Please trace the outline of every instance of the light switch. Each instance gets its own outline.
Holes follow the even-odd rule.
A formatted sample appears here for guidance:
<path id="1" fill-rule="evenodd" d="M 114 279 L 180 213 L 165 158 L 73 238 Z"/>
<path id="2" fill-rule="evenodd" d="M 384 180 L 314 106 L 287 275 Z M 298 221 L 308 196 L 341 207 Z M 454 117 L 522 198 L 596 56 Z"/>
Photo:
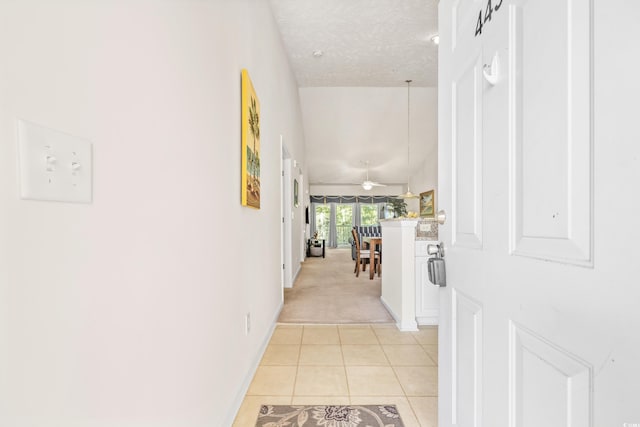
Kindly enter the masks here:
<path id="1" fill-rule="evenodd" d="M 88 140 L 22 120 L 18 120 L 18 133 L 20 186 L 21 198 L 26 199 L 86 203 L 92 203 L 92 145 Z"/>

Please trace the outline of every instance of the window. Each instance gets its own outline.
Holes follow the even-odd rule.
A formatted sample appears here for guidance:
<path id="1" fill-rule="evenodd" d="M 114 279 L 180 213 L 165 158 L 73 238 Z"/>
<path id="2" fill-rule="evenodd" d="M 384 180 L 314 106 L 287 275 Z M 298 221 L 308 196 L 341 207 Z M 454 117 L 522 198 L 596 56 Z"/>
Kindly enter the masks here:
<path id="1" fill-rule="evenodd" d="M 350 245 L 349 240 L 348 240 L 351 235 L 351 231 L 353 222 L 352 218 L 353 216 L 353 210 L 352 205 L 348 204 L 337 204 L 336 207 L 336 228 L 337 246 L 346 246 Z"/>
<path id="2" fill-rule="evenodd" d="M 378 212 L 378 206 L 375 204 L 360 204 L 361 223 L 360 225 L 364 226 L 368 226 L 377 225 L 379 221 Z"/>
<path id="3" fill-rule="evenodd" d="M 325 204 L 323 205 L 316 205 L 315 210 L 315 220 L 316 224 L 315 227 L 318 234 L 318 239 L 327 239 L 327 241 L 329 237 L 330 217 L 330 206 Z"/>
<path id="4" fill-rule="evenodd" d="M 392 198 L 388 196 L 375 196 L 371 197 L 361 196 L 310 196 L 311 202 L 311 210 L 310 227 L 319 239 L 325 239 L 327 247 L 331 248 L 340 247 L 350 247 L 351 232 L 353 225 L 366 226 L 375 226 L 379 224 L 380 216 L 384 211 L 385 204 Z"/>

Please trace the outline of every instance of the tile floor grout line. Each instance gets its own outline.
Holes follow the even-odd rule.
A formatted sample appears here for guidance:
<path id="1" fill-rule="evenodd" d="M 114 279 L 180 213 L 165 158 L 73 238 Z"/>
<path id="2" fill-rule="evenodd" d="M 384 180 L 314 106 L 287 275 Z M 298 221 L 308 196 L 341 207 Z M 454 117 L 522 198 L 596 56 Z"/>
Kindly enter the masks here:
<path id="1" fill-rule="evenodd" d="M 409 398 L 408 394 L 407 396 L 405 388 L 399 378 L 395 369 L 393 365 L 391 367 L 394 373 L 394 375 L 404 393 L 404 398 L 407 402 L 412 413 L 419 426 L 417 427 L 422 427 L 422 423 L 421 423 L 417 413 L 413 407 Z"/>
<path id="2" fill-rule="evenodd" d="M 378 341 L 381 348 L 383 354 L 386 360 L 387 360 L 388 366 L 393 367 L 393 366 L 385 350 L 384 351 L 384 346 L 377 335 L 376 333 L 376 337 Z M 394 374 L 395 376 L 395 371 Z M 398 381 L 399 383 L 399 378 Z"/>
<path id="3" fill-rule="evenodd" d="M 349 378 L 347 370 L 346 362 L 344 356 L 342 337 L 340 333 L 340 329 L 338 326 L 338 338 L 340 345 L 340 350 L 342 359 L 344 375 L 345 375 L 345 381 L 346 383 L 348 400 L 350 405 L 353 404 L 351 398 L 351 392 L 349 384 Z"/>
<path id="4" fill-rule="evenodd" d="M 409 397 L 406 397 L 407 402 L 412 412 L 414 417 L 418 424 L 418 427 L 423 427 L 419 417 L 416 411 L 413 406 Z M 437 424 L 437 419 L 436 422 Z M 428 426 L 423 426 L 426 427 Z"/>
<path id="5" fill-rule="evenodd" d="M 438 364 L 431 356 L 426 350 L 424 350 L 427 356 L 431 362 L 433 362 L 435 367 L 438 367 Z"/>
<path id="6" fill-rule="evenodd" d="M 396 395 L 395 393 L 387 395 L 389 397 L 396 397 L 401 399 L 409 405 L 409 413 L 406 415 L 412 414 L 419 426 L 427 427 L 420 420 L 416 411 L 415 406 L 410 399 L 414 398 L 418 400 L 424 398 L 437 399 L 439 394 L 431 395 L 423 395 L 409 396 L 398 375 L 397 368 L 422 368 L 422 365 L 418 366 L 412 365 L 408 366 L 402 365 L 394 365 L 387 354 L 384 350 L 384 346 L 399 347 L 407 346 L 410 344 L 382 344 L 380 337 L 376 334 L 372 325 L 367 325 L 364 329 L 372 332 L 377 343 L 374 345 L 380 348 L 384 357 L 388 364 L 387 367 L 391 367 L 395 378 L 400 386 L 401 394 Z M 346 345 L 340 332 L 339 325 L 331 325 L 337 327 L 338 340 L 343 369 L 345 375 L 347 390 L 347 396 L 299 396 L 303 398 L 307 397 L 320 398 L 323 400 L 328 399 L 346 398 L 349 404 L 354 404 L 352 393 L 349 386 L 346 361 L 344 349 Z M 293 391 L 290 396 L 285 395 L 281 398 L 286 399 L 292 405 L 294 401 L 296 386 L 301 365 L 301 361 L 302 349 L 304 345 L 311 346 L 321 346 L 330 344 L 303 344 L 305 328 L 302 324 L 302 329 L 298 344 L 298 356 L 295 368 L 295 374 Z M 416 343 L 426 355 L 428 359 L 436 364 L 430 367 L 437 369 L 438 365 L 426 350 L 421 342 Z M 354 365 L 352 366 L 374 367 L 379 367 L 379 365 L 372 365 L 368 363 L 361 365 Z M 358 397 L 376 398 L 381 396 L 365 394 Z M 335 365 L 314 365 L 309 366 L 324 368 Z M 289 343 L 273 344 L 274 345 L 283 345 Z M 268 395 L 257 395 L 259 396 L 267 396 Z"/>
<path id="7" fill-rule="evenodd" d="M 306 326 L 302 325 L 302 332 L 300 336 L 299 348 L 298 353 L 298 357 L 296 363 L 296 369 L 294 379 L 294 385 L 292 389 L 291 394 L 290 402 L 292 405 L 296 390 L 296 386 L 298 382 L 298 378 L 302 349 L 304 337 L 305 327 Z"/>

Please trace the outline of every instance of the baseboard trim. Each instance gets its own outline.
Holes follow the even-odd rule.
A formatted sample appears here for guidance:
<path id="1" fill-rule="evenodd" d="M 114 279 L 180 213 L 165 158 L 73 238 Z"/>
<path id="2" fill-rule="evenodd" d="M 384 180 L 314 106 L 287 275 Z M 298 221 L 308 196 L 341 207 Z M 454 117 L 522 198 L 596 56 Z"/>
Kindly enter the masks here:
<path id="1" fill-rule="evenodd" d="M 398 316 L 397 315 L 391 308 L 387 303 L 381 295 L 380 300 L 383 305 L 391 315 L 397 324 L 400 321 Z"/>
<path id="2" fill-rule="evenodd" d="M 245 396 L 248 390 L 252 380 L 255 374 L 269 342 L 277 325 L 277 320 L 283 308 L 283 300 L 279 306 L 271 322 L 271 325 L 260 346 L 254 359 L 251 367 L 244 379 L 239 390 L 234 399 L 225 419 L 225 423 L 222 425 L 232 426 L 235 419 L 239 411 Z"/>
<path id="3" fill-rule="evenodd" d="M 293 288 L 293 286 L 299 275 L 302 269 L 302 263 L 300 263 L 292 278 L 290 284 L 282 287 L 289 289 Z"/>
<path id="4" fill-rule="evenodd" d="M 435 326 L 439 325 L 439 318 L 436 314 L 436 316 L 421 316 L 416 318 L 418 325 L 423 326 Z"/>
<path id="5" fill-rule="evenodd" d="M 293 285 L 297 279 L 302 269 L 302 263 L 299 263 L 298 266 L 297 270 L 294 275 L 292 279 L 292 286 L 290 287 L 293 287 Z"/>
<path id="6" fill-rule="evenodd" d="M 399 317 L 390 307 L 381 295 L 380 300 L 383 305 L 395 320 L 397 328 L 401 331 L 418 331 L 418 323 L 415 321 L 403 322 Z"/>
<path id="7" fill-rule="evenodd" d="M 397 322 L 397 326 L 400 331 L 405 332 L 414 332 L 418 331 L 418 325 L 416 321 L 412 321 L 402 322 Z"/>

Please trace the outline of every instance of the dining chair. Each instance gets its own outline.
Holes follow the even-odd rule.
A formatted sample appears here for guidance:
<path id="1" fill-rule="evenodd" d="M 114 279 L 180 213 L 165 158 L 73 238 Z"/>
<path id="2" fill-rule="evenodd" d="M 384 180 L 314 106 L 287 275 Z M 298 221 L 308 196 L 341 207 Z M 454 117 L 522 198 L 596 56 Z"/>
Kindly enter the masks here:
<path id="1" fill-rule="evenodd" d="M 362 271 L 366 271 L 366 264 L 368 259 L 370 265 L 370 269 L 377 270 L 377 265 L 379 261 L 379 252 L 373 249 L 361 249 L 361 244 L 359 236 L 355 229 L 352 229 L 352 234 L 355 245 L 355 267 L 354 272 L 358 278 L 359 277 L 360 265 L 362 265 Z"/>

